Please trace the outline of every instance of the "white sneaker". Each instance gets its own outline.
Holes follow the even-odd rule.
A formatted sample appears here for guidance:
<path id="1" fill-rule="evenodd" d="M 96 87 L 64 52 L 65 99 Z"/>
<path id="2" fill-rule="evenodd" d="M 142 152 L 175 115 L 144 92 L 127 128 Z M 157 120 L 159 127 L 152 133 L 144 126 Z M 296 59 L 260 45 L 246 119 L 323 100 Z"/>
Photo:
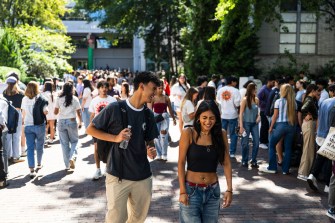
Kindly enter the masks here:
<path id="1" fill-rule="evenodd" d="M 326 193 L 329 193 L 329 186 L 326 185 L 324 189 L 325 194 Z"/>
<path id="2" fill-rule="evenodd" d="M 318 191 L 318 188 L 317 181 L 313 174 L 310 174 L 307 179 L 307 181 L 309 185 L 310 188 L 315 191 Z"/>
<path id="3" fill-rule="evenodd" d="M 275 174 L 277 172 L 274 170 L 270 170 L 266 167 L 261 168 L 259 170 L 260 172 L 269 173 Z"/>
<path id="4" fill-rule="evenodd" d="M 230 158 L 235 158 L 235 154 L 230 154 Z"/>
<path id="5" fill-rule="evenodd" d="M 163 161 L 167 161 L 167 156 L 164 156 L 163 154 L 162 159 Z"/>
<path id="6" fill-rule="evenodd" d="M 268 149 L 268 146 L 265 144 L 261 143 L 259 146 L 259 148 L 264 149 Z"/>
<path id="7" fill-rule="evenodd" d="M 307 179 L 308 177 L 301 174 L 298 174 L 297 179 L 304 180 L 302 181 L 307 181 Z"/>
<path id="8" fill-rule="evenodd" d="M 93 180 L 97 180 L 101 178 L 103 176 L 101 172 L 101 169 L 97 169 L 93 177 Z"/>

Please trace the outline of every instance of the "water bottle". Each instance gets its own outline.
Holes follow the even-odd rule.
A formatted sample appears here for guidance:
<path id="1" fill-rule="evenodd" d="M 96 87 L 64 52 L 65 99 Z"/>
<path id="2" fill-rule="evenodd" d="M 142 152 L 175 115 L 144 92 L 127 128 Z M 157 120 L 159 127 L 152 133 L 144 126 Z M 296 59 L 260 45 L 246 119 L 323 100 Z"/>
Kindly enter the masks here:
<path id="1" fill-rule="evenodd" d="M 129 141 L 130 140 L 124 140 L 120 143 L 119 148 L 126 149 L 127 149 Z M 131 126 L 129 124 L 127 128 L 131 130 Z"/>

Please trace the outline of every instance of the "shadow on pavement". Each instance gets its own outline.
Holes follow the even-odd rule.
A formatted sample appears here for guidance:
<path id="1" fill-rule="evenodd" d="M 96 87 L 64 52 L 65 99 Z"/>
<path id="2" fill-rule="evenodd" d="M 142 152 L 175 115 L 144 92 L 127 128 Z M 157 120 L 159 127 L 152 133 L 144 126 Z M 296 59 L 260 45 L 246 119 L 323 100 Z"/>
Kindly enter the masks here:
<path id="1" fill-rule="evenodd" d="M 95 164 L 94 155 L 95 154 L 91 154 L 89 155 L 85 158 L 82 159 L 83 161 L 87 161 L 87 164 Z"/>
<path id="2" fill-rule="evenodd" d="M 68 175 L 73 174 L 73 171 L 71 171 L 62 170 L 46 175 L 39 175 L 31 182 L 38 186 L 44 186 L 48 184 L 60 181 L 63 178 Z"/>

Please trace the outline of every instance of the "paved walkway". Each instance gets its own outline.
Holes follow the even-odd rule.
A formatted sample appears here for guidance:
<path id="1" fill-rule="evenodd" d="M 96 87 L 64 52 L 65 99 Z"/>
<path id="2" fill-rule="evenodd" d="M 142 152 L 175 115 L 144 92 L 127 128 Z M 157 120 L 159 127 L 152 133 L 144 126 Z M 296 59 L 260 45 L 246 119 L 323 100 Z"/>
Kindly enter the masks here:
<path id="1" fill-rule="evenodd" d="M 91 178 L 95 170 L 92 142 L 90 136 L 85 137 L 81 131 L 80 147 L 76 170 L 72 173 L 67 173 L 64 169 L 60 145 L 56 144 L 44 150 L 43 163 L 44 167 L 33 181 L 28 176 L 27 161 L 9 166 L 9 187 L 0 191 L 0 223 L 73 222 L 88 223 L 103 222 L 106 209 L 104 178 L 94 182 Z M 287 176 L 280 174 L 266 174 L 260 173 L 255 169 L 247 169 L 240 166 L 240 148 L 238 148 L 238 154 L 233 163 L 233 187 L 234 191 L 232 207 L 220 210 L 220 222 L 258 222 L 266 223 L 279 222 L 331 222 L 325 214 L 327 207 L 327 193 L 314 193 L 308 188 L 307 183 L 296 179 L 297 170 L 292 168 L 292 174 Z M 178 222 L 178 191 L 177 168 L 179 134 L 177 127 L 171 127 L 172 141 L 170 145 L 167 164 L 156 161 L 151 161 L 154 179 L 153 196 L 149 213 L 146 222 Z M 265 163 L 267 151 L 260 149 L 259 156 L 259 162 Z M 221 190 L 225 190 L 225 185 L 222 168 L 219 168 Z M 322 190 L 325 185 L 320 184 Z"/>

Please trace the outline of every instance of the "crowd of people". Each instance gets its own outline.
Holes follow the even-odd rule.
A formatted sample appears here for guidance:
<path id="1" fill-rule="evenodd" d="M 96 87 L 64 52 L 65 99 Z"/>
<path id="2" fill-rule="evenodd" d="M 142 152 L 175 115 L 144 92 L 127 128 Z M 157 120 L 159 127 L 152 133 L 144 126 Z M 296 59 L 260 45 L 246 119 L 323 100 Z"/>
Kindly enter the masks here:
<path id="1" fill-rule="evenodd" d="M 272 174 L 280 172 L 285 175 L 289 174 L 293 160 L 293 152 L 298 154 L 298 179 L 305 181 L 314 192 L 319 190 L 318 179 L 321 175 L 326 185 L 325 192 L 329 192 L 329 208 L 327 215 L 335 219 L 335 178 L 331 160 L 316 154 L 317 149 L 322 145 L 328 133 L 330 126 L 334 126 L 335 104 L 335 77 L 328 80 L 320 79 L 310 83 L 302 71 L 297 81 L 288 76 L 268 77 L 264 85 L 259 89 L 253 80 L 246 81 L 241 89 L 237 88 L 238 80 L 235 76 L 220 77 L 214 74 L 209 82 L 207 76 L 199 76 L 195 87 L 189 84 L 185 75 L 173 76 L 169 83 L 167 77 L 145 72 L 134 74 L 128 71 L 120 72 L 105 70 L 91 71 L 76 71 L 61 84 L 57 78 L 44 80 L 42 85 L 32 81 L 23 89 L 18 76 L 15 72 L 8 73 L 6 81 L 7 86 L 0 98 L 0 125 L 2 129 L 2 144 L 0 168 L 0 188 L 8 186 L 7 178 L 9 162 L 14 163 L 25 161 L 23 157 L 27 156 L 29 172 L 29 177 L 33 179 L 43 166 L 43 150 L 45 145 L 54 144 L 57 136 L 63 153 L 65 171 L 75 170 L 78 154 L 79 128 L 85 128 L 86 134 L 93 136 L 94 148 L 93 152 L 96 168 L 91 180 L 97 180 L 106 174 L 106 184 L 107 206 L 106 222 L 144 222 L 149 209 L 152 190 L 152 175 L 147 157 L 163 162 L 167 162 L 168 154 L 170 118 L 173 125 L 178 125 L 181 136 L 179 143 L 178 172 L 180 191 L 180 222 L 217 222 L 220 205 L 220 186 L 218 182 L 217 165 L 223 165 L 227 185 L 223 197 L 223 207 L 229 207 L 232 201 L 232 184 L 231 159 L 236 159 L 237 146 L 240 138 L 242 159 L 241 166 L 255 168 L 262 172 Z M 9 133 L 6 125 L 8 118 L 8 100 L 18 111 L 18 125 L 15 133 Z M 101 158 L 99 154 L 99 141 L 107 141 L 113 144 L 108 151 L 105 171 L 101 171 Z M 268 166 L 260 167 L 257 160 L 259 148 L 268 150 Z M 125 149 L 118 147 L 126 141 Z M 249 144 L 253 149 L 249 155 Z M 125 115 L 127 123 L 123 123 Z"/>

